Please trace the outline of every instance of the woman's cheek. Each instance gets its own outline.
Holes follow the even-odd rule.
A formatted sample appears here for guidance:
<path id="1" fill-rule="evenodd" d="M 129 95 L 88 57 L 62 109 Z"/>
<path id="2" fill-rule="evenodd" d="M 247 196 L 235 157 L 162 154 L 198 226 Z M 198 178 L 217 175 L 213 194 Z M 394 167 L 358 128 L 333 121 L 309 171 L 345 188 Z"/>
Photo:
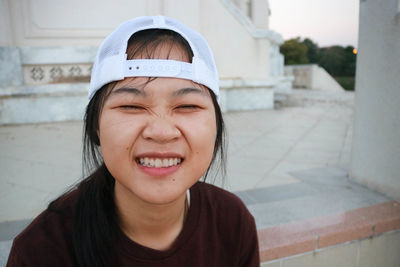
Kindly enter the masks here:
<path id="1" fill-rule="evenodd" d="M 103 121 L 101 121 L 100 130 L 99 129 L 100 146 L 103 154 L 103 158 L 108 159 L 114 158 L 118 159 L 121 154 L 129 153 L 133 140 L 135 140 L 135 129 L 134 124 L 130 120 L 122 118 L 117 117 L 105 116 Z"/>
<path id="2" fill-rule="evenodd" d="M 181 128 L 183 133 L 187 138 L 191 140 L 191 144 L 196 146 L 196 152 L 200 151 L 204 153 L 207 150 L 211 157 L 213 152 L 215 143 L 216 133 L 216 122 L 214 118 L 203 117 L 203 118 L 195 120 L 196 119 L 190 119 L 185 121 L 185 126 Z"/>

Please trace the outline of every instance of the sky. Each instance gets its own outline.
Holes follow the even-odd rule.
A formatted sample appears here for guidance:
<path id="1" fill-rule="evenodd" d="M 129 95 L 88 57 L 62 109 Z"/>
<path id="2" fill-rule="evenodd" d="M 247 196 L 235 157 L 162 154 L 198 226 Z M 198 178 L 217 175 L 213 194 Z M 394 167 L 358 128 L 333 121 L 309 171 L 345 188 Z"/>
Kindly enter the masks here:
<path id="1" fill-rule="evenodd" d="M 338 45 L 344 46 L 351 45 L 357 48 L 358 36 L 359 0 L 269 0 L 271 12 L 270 19 L 270 29 L 276 31 L 282 35 L 285 40 L 292 38 L 299 37 L 303 38 L 307 37 L 317 43 L 319 47 Z"/>

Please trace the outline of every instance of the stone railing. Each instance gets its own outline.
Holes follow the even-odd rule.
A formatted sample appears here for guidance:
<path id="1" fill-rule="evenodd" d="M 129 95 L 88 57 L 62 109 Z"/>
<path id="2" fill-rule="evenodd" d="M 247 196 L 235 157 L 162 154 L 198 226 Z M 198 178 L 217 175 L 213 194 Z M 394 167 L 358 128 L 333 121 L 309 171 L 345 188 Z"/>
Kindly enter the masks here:
<path id="1" fill-rule="evenodd" d="M 303 88 L 315 90 L 341 91 L 344 90 L 338 82 L 324 69 L 316 64 L 306 64 L 304 65 L 293 65 L 285 66 L 285 75 L 292 76 L 294 77 L 293 88 Z"/>

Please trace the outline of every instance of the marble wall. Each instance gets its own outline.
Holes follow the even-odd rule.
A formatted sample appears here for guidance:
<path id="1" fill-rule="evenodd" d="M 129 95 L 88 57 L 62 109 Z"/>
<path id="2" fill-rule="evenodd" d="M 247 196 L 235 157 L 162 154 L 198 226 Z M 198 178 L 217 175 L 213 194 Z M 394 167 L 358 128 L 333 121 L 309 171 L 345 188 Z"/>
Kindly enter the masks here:
<path id="1" fill-rule="evenodd" d="M 0 0 L 0 66 L 1 70 L 0 85 L 0 123 L 19 123 L 47 121 L 50 117 L 54 120 L 80 119 L 87 101 L 86 93 L 83 87 L 87 89 L 91 71 L 97 48 L 105 37 L 119 24 L 133 17 L 162 14 L 173 17 L 202 33 L 208 41 L 214 53 L 221 81 L 239 80 L 250 81 L 267 81 L 274 79 L 276 87 L 280 87 L 278 78 L 283 76 L 283 59 L 279 52 L 279 45 L 284 41 L 279 34 L 268 29 L 269 6 L 267 0 L 193 0 L 150 0 L 146 1 L 120 0 L 111 2 L 106 0 L 88 1 L 73 0 L 69 1 L 37 0 Z M 80 112 L 68 113 L 64 108 L 56 109 L 45 107 L 49 105 L 48 96 L 56 98 L 61 107 L 65 103 L 78 103 L 70 107 Z M 262 105 L 252 105 L 261 108 L 271 108 L 273 104 L 273 87 L 265 87 L 266 93 L 260 93 L 271 98 Z M 260 92 L 246 86 L 225 89 L 254 90 L 250 94 L 255 100 Z M 228 109 L 247 109 L 248 104 L 244 103 L 242 107 L 236 105 L 227 105 Z M 63 114 L 44 115 L 48 110 L 52 112 L 66 112 L 71 116 Z M 82 97 L 79 101 L 69 101 L 77 97 Z M 37 112 L 30 112 L 36 105 Z M 79 90 L 73 90 L 78 84 Z M 244 7 L 251 8 L 249 12 Z M 18 107 L 11 106 L 18 103 Z M 232 100 L 228 103 L 237 103 Z"/>
<path id="2" fill-rule="evenodd" d="M 400 0 L 376 0 L 374 1 L 360 1 L 359 52 L 357 58 L 356 87 L 354 135 L 350 176 L 353 179 L 371 188 L 384 193 L 400 201 L 400 122 L 399 118 L 400 110 L 400 6 Z"/>

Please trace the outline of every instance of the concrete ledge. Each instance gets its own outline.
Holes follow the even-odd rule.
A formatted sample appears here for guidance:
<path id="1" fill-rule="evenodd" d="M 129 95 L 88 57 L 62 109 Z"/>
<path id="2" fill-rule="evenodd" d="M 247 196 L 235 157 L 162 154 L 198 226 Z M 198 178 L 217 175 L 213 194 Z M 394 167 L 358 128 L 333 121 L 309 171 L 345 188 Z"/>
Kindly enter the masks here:
<path id="1" fill-rule="evenodd" d="M 220 104 L 222 112 L 233 111 L 253 110 L 262 109 L 273 109 L 274 105 L 274 92 L 272 88 L 241 88 L 239 89 L 234 88 L 230 89 L 222 89 L 220 92 Z"/>
<path id="2" fill-rule="evenodd" d="M 29 64 L 33 65 L 44 64 L 59 64 L 82 63 L 93 63 L 95 58 L 98 47 L 87 46 L 87 47 L 20 47 L 21 61 L 23 65 Z"/>
<path id="3" fill-rule="evenodd" d="M 15 87 L 10 87 L 0 88 L 0 125 L 5 124 L 13 124 L 64 121 L 75 120 L 81 120 L 88 101 L 87 94 L 89 83 L 62 83 L 35 85 L 27 85 Z M 274 109 L 274 93 L 276 88 L 286 87 L 290 88 L 290 84 L 285 77 L 266 80 L 245 80 L 239 79 L 225 80 L 221 80 L 220 101 L 220 105 L 223 112 L 232 111 L 251 110 L 270 109 Z"/>
<path id="4" fill-rule="evenodd" d="M 264 229 L 258 231 L 259 237 L 261 262 L 266 262 L 302 253 L 315 251 L 319 249 L 344 243 L 351 241 L 368 238 L 373 238 L 378 235 L 387 232 L 400 229 L 400 203 L 395 201 L 391 201 L 380 204 L 357 209 L 350 211 L 315 218 L 303 221 L 284 224 Z"/>
<path id="5" fill-rule="evenodd" d="M 64 121 L 77 120 L 82 120 L 88 100 L 87 93 L 88 83 L 76 83 L 74 84 L 58 84 L 36 85 L 4 88 L 0 88 L 0 125 L 7 124 L 35 123 L 44 122 Z"/>
<path id="6" fill-rule="evenodd" d="M 276 96 L 280 97 L 285 96 L 290 94 L 292 90 L 291 84 L 293 80 L 293 77 L 285 76 L 279 76 L 263 80 L 228 79 L 220 79 L 220 104 L 222 111 L 238 111 L 249 110 L 272 109 L 274 108 L 274 101 L 279 100 Z"/>
<path id="7" fill-rule="evenodd" d="M 344 90 L 340 84 L 323 68 L 315 64 L 305 64 L 303 65 L 289 65 L 284 67 L 285 75 L 294 76 L 293 87 L 296 88 L 306 88 L 314 90 L 321 90 L 339 92 Z"/>
<path id="8" fill-rule="evenodd" d="M 337 245 L 287 257 L 271 261 L 261 263 L 261 267 L 338 267 L 364 267 L 399 266 L 400 262 L 400 255 L 398 252 L 400 245 L 400 230 L 395 230 L 370 238 L 357 240 L 344 243 Z"/>
<path id="9" fill-rule="evenodd" d="M 86 99 L 88 93 L 89 83 L 62 83 L 58 84 L 54 84 L 34 85 L 28 85 L 16 87 L 12 87 L 0 88 L 0 99 L 8 98 L 12 97 L 15 98 L 31 96 L 31 97 L 50 96 L 54 96 L 79 95 L 86 95 Z"/>

